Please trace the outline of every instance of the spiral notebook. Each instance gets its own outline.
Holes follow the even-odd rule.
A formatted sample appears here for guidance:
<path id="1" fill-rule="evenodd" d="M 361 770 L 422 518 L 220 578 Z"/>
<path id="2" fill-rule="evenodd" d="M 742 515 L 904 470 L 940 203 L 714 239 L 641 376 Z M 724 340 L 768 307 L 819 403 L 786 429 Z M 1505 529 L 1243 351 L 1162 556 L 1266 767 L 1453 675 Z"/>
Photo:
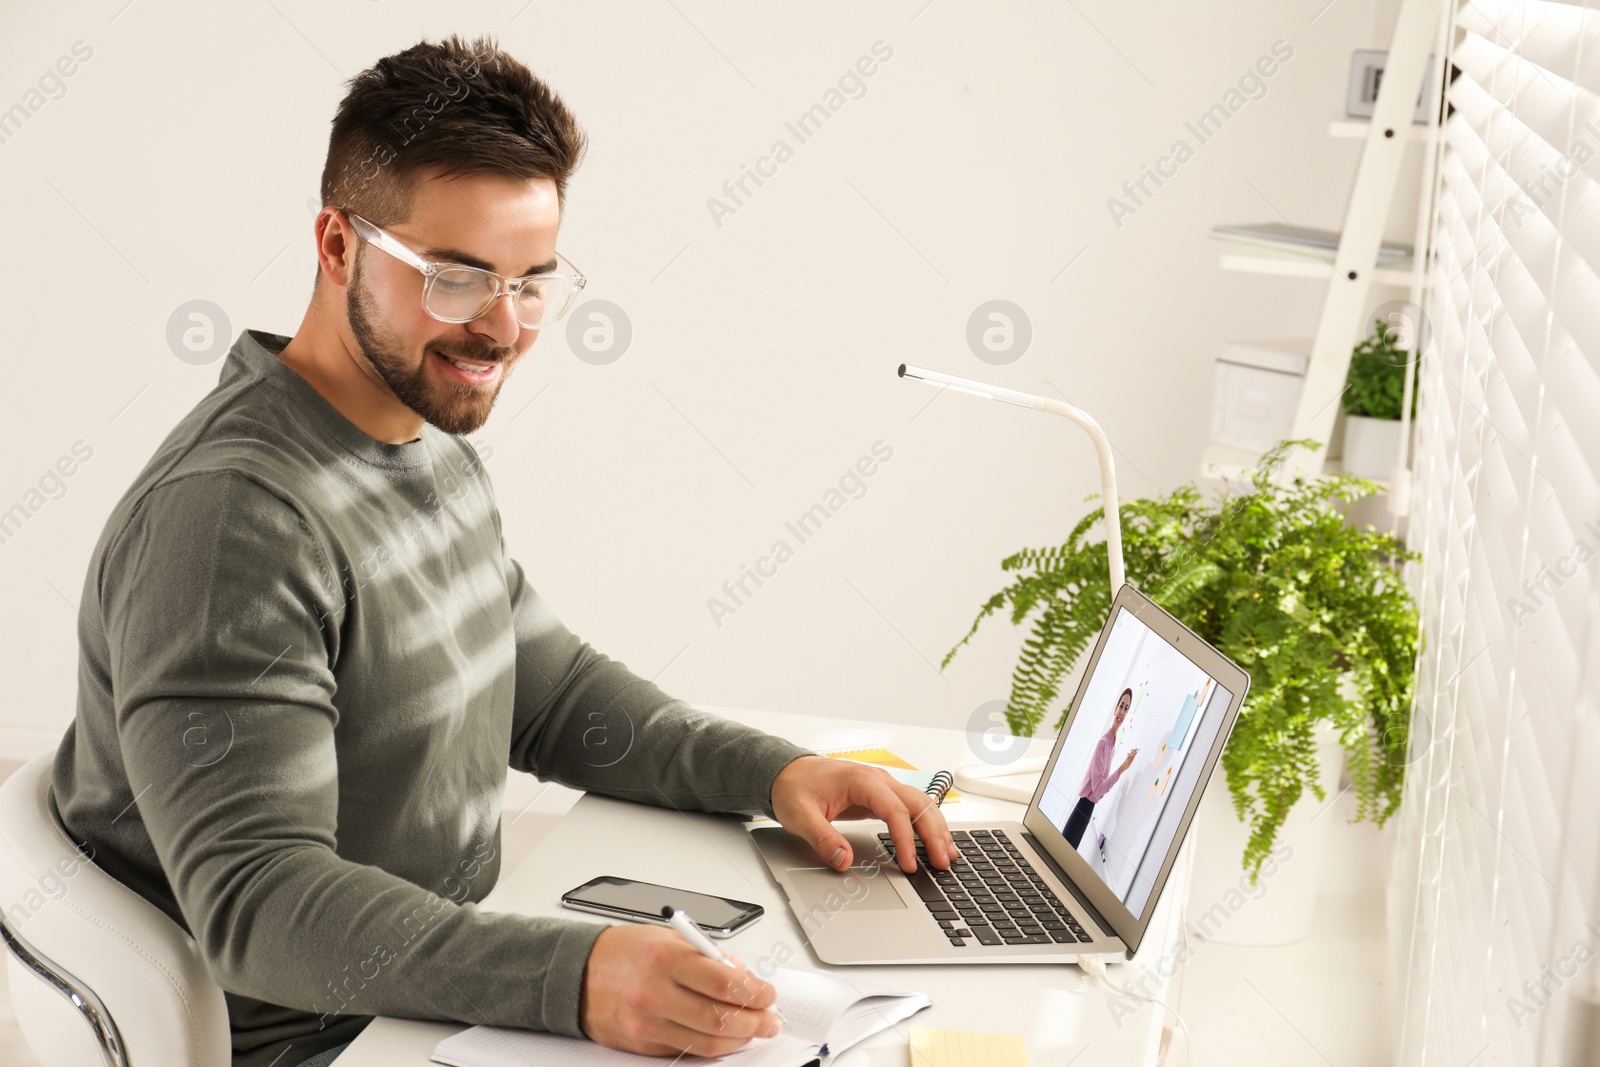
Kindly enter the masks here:
<path id="1" fill-rule="evenodd" d="M 951 772 L 943 770 L 932 772 L 920 771 L 890 750 L 880 747 L 860 747 L 847 749 L 827 751 L 819 753 L 832 758 L 849 760 L 881 767 L 898 780 L 933 796 L 939 806 L 959 801 L 962 795 L 951 787 L 955 778 Z M 753 815 L 750 820 L 755 823 L 768 823 L 774 821 L 763 815 Z"/>
<path id="2" fill-rule="evenodd" d="M 754 1039 L 735 1052 L 715 1058 L 687 1055 L 671 1060 L 619 1051 L 590 1041 L 543 1032 L 479 1025 L 446 1038 L 437 1045 L 430 1059 L 448 1067 L 659 1067 L 673 1062 L 682 1067 L 808 1067 L 914 1015 L 932 1002 L 926 994 L 878 985 L 808 968 L 778 968 L 769 980 L 777 989 L 777 1006 L 789 1024 L 789 1029 L 770 1039 Z"/>
<path id="3" fill-rule="evenodd" d="M 950 771 L 942 770 L 932 772 L 920 771 L 894 753 L 882 747 L 862 747 L 821 753 L 832 758 L 845 759 L 881 767 L 898 780 L 933 796 L 939 805 L 960 800 L 961 794 L 951 788 L 955 777 Z"/>

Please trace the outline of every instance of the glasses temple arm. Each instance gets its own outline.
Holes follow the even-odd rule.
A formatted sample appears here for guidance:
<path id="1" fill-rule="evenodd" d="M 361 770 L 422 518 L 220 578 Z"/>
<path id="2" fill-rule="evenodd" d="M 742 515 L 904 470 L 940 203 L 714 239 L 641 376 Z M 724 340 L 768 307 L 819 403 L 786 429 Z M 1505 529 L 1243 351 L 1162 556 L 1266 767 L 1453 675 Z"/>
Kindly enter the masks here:
<path id="1" fill-rule="evenodd" d="M 349 214 L 353 225 L 362 238 L 395 258 L 426 274 L 431 272 L 431 265 L 408 248 L 371 223 L 352 212 Z"/>

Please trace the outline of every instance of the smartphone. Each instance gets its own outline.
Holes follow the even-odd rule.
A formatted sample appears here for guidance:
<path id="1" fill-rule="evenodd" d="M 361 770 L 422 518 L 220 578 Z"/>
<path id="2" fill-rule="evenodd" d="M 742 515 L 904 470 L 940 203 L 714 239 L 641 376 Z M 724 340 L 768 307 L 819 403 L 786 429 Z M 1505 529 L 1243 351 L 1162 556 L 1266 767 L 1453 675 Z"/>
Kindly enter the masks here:
<path id="1" fill-rule="evenodd" d="M 681 909 L 692 916 L 697 926 L 709 936 L 723 938 L 731 936 L 746 928 L 764 914 L 764 908 L 757 904 L 614 876 L 600 876 L 563 894 L 561 902 L 567 908 L 623 919 L 667 925 L 661 911 L 666 907 Z"/>

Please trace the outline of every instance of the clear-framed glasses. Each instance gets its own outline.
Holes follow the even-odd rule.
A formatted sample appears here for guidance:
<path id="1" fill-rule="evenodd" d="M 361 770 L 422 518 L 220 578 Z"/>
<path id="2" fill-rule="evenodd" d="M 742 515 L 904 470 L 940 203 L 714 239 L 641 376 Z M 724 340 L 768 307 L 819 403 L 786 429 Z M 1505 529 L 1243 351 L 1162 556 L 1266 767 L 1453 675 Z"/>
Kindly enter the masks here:
<path id="1" fill-rule="evenodd" d="M 437 320 L 452 323 L 470 322 L 486 313 L 503 294 L 511 294 L 518 323 L 524 328 L 539 329 L 556 321 L 570 309 L 578 292 L 586 285 L 587 280 L 570 261 L 557 252 L 557 271 L 510 278 L 477 267 L 426 260 L 386 231 L 344 208 L 361 239 L 424 274 L 423 309 Z"/>

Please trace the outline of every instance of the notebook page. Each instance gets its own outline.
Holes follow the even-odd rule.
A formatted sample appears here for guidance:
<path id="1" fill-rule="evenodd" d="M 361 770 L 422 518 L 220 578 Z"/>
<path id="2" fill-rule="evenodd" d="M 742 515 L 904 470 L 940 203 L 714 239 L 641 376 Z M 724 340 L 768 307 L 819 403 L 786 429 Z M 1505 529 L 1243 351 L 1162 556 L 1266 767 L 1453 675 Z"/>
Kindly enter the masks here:
<path id="1" fill-rule="evenodd" d="M 839 1052 L 874 1034 L 891 1027 L 930 1005 L 931 999 L 922 994 L 895 995 L 883 994 L 866 997 L 850 1006 L 830 1031 L 828 1045 L 830 1054 Z"/>
<path id="2" fill-rule="evenodd" d="M 870 1035 L 893 1025 L 932 1003 L 925 994 L 868 983 L 829 972 L 802 968 L 780 968 L 770 980 L 777 989 L 777 1006 L 789 1023 L 792 1033 L 820 1045 L 826 1044 L 830 1054 L 835 1054 Z"/>
<path id="3" fill-rule="evenodd" d="M 477 1026 L 442 1040 L 432 1053 L 432 1061 L 454 1067 L 637 1067 L 662 1067 L 670 1061 L 682 1067 L 801 1067 L 815 1060 L 818 1045 L 787 1033 L 768 1039 L 756 1038 L 735 1052 L 715 1059 L 689 1055 L 672 1060 L 620 1051 L 586 1040 L 542 1032 L 503 1027 Z"/>
<path id="4" fill-rule="evenodd" d="M 1025 1041 L 1019 1036 L 917 1027 L 910 1027 L 909 1032 L 910 1067 L 1028 1067 L 1029 1063 Z"/>
<path id="5" fill-rule="evenodd" d="M 846 983 L 829 973 L 805 968 L 779 968 L 770 979 L 777 991 L 776 1006 L 789 1024 L 791 1032 L 819 1046 L 827 1042 L 836 1022 L 860 995 Z"/>

